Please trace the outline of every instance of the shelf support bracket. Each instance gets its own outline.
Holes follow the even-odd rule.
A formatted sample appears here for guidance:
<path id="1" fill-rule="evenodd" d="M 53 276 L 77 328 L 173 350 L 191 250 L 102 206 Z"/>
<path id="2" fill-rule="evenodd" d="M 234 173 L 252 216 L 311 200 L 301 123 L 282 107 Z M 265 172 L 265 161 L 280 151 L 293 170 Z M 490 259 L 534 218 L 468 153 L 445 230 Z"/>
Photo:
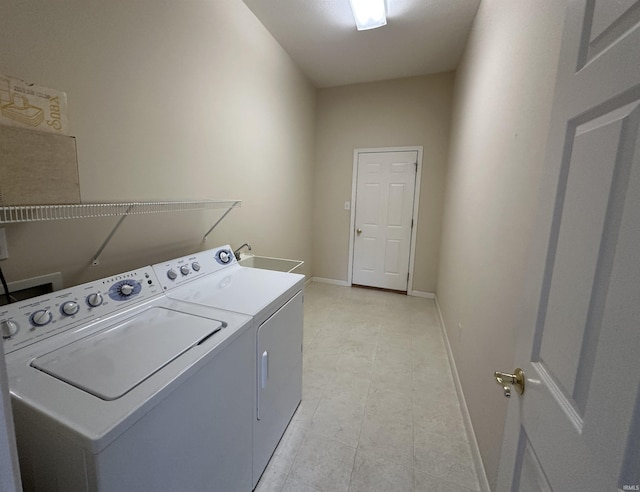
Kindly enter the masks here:
<path id="1" fill-rule="evenodd" d="M 206 241 L 209 235 L 217 226 L 229 213 L 232 209 L 236 207 L 240 202 L 236 201 L 232 206 L 227 209 L 224 213 L 212 226 L 205 234 L 203 238 L 203 242 Z"/>
<path id="2" fill-rule="evenodd" d="M 93 266 L 99 266 L 99 258 L 105 248 L 109 243 L 130 212 L 134 206 L 132 203 L 123 214 L 118 221 L 112 230 L 93 257 L 91 264 Z"/>

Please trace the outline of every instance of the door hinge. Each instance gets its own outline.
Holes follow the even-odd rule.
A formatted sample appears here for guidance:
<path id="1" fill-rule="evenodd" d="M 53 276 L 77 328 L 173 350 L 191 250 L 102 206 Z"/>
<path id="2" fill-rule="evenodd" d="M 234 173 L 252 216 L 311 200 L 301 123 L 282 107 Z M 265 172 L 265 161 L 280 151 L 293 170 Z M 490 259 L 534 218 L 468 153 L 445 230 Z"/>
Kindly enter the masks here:
<path id="1" fill-rule="evenodd" d="M 408 271 L 407 276 L 407 284 L 409 281 L 410 273 Z"/>
<path id="2" fill-rule="evenodd" d="M 414 219 L 412 219 L 411 222 L 411 229 L 413 229 L 414 225 Z"/>

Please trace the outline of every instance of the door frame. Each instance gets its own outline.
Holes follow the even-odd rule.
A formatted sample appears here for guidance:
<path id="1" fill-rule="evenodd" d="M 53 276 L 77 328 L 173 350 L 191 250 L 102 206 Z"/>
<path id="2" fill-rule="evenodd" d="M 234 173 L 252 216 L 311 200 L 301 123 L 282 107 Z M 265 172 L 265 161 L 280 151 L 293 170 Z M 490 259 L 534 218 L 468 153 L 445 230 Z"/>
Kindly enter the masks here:
<path id="1" fill-rule="evenodd" d="M 360 153 L 379 153 L 392 152 L 417 151 L 417 168 L 414 193 L 413 212 L 413 220 L 414 227 L 412 228 L 409 259 L 409 278 L 407 286 L 407 295 L 417 296 L 421 294 L 413 291 L 413 274 L 415 254 L 416 234 L 418 223 L 418 216 L 422 170 L 423 150 L 423 146 L 406 146 L 402 147 L 391 147 L 357 148 L 353 150 L 353 158 L 352 191 L 351 199 L 348 270 L 347 281 L 348 286 L 352 286 L 353 268 L 353 259 L 355 235 L 355 218 L 357 190 L 358 160 Z"/>

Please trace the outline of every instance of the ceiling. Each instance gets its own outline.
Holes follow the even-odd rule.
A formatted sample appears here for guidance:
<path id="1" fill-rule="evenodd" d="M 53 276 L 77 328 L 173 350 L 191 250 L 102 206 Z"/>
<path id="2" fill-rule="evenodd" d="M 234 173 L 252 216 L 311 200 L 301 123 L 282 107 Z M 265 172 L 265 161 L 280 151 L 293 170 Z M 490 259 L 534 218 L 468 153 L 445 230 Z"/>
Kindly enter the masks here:
<path id="1" fill-rule="evenodd" d="M 387 0 L 388 24 L 384 27 L 367 31 L 357 31 L 348 0 L 242 0 L 306 74 L 316 87 L 327 87 L 429 74 L 454 70 L 462 54 L 480 0 Z"/>

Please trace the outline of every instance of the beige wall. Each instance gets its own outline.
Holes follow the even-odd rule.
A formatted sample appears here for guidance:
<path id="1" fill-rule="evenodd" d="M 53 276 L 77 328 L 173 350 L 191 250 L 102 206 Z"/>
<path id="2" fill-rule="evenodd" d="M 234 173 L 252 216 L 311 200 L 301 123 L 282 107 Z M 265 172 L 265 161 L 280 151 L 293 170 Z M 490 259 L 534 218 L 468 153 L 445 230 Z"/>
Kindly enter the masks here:
<path id="1" fill-rule="evenodd" d="M 413 290 L 427 292 L 435 292 L 437 272 L 437 262 L 440 239 L 442 193 L 448 146 L 453 83 L 453 73 L 433 75 L 323 89 L 318 90 L 317 107 L 317 134 L 314 209 L 314 257 L 313 274 L 318 277 L 347 281 L 348 268 L 350 211 L 344 211 L 344 201 L 351 201 L 353 165 L 353 152 L 355 148 L 409 146 L 424 146 L 424 151 L 419 216 L 416 247 Z"/>
<path id="2" fill-rule="evenodd" d="M 253 244 L 255 253 L 304 259 L 309 274 L 311 255 L 312 178 L 315 131 L 315 89 L 242 2 L 235 0 L 172 2 L 111 0 L 107 2 L 25 0 L 4 2 L 0 19 L 0 72 L 68 92 L 71 134 L 77 136 L 81 194 L 84 201 L 227 198 L 244 200 L 241 209 L 233 211 L 204 245 L 200 239 L 220 214 L 216 211 L 130 217 L 103 255 L 100 268 L 88 267 L 89 261 L 116 219 L 85 220 L 6 226 L 11 258 L 1 264 L 9 281 L 61 270 L 66 286 L 228 242 L 236 246 L 246 241 Z"/>
<path id="3" fill-rule="evenodd" d="M 494 370 L 511 371 L 519 362 L 514 360 L 515 336 L 519 321 L 519 306 L 522 296 L 528 244 L 532 233 L 537 191 L 544 154 L 563 16 L 563 3 L 554 0 L 536 1 L 482 0 L 466 50 L 455 80 L 455 101 L 446 189 L 442 242 L 437 293 L 467 403 L 490 484 L 495 486 L 507 401 L 491 376 Z"/>

